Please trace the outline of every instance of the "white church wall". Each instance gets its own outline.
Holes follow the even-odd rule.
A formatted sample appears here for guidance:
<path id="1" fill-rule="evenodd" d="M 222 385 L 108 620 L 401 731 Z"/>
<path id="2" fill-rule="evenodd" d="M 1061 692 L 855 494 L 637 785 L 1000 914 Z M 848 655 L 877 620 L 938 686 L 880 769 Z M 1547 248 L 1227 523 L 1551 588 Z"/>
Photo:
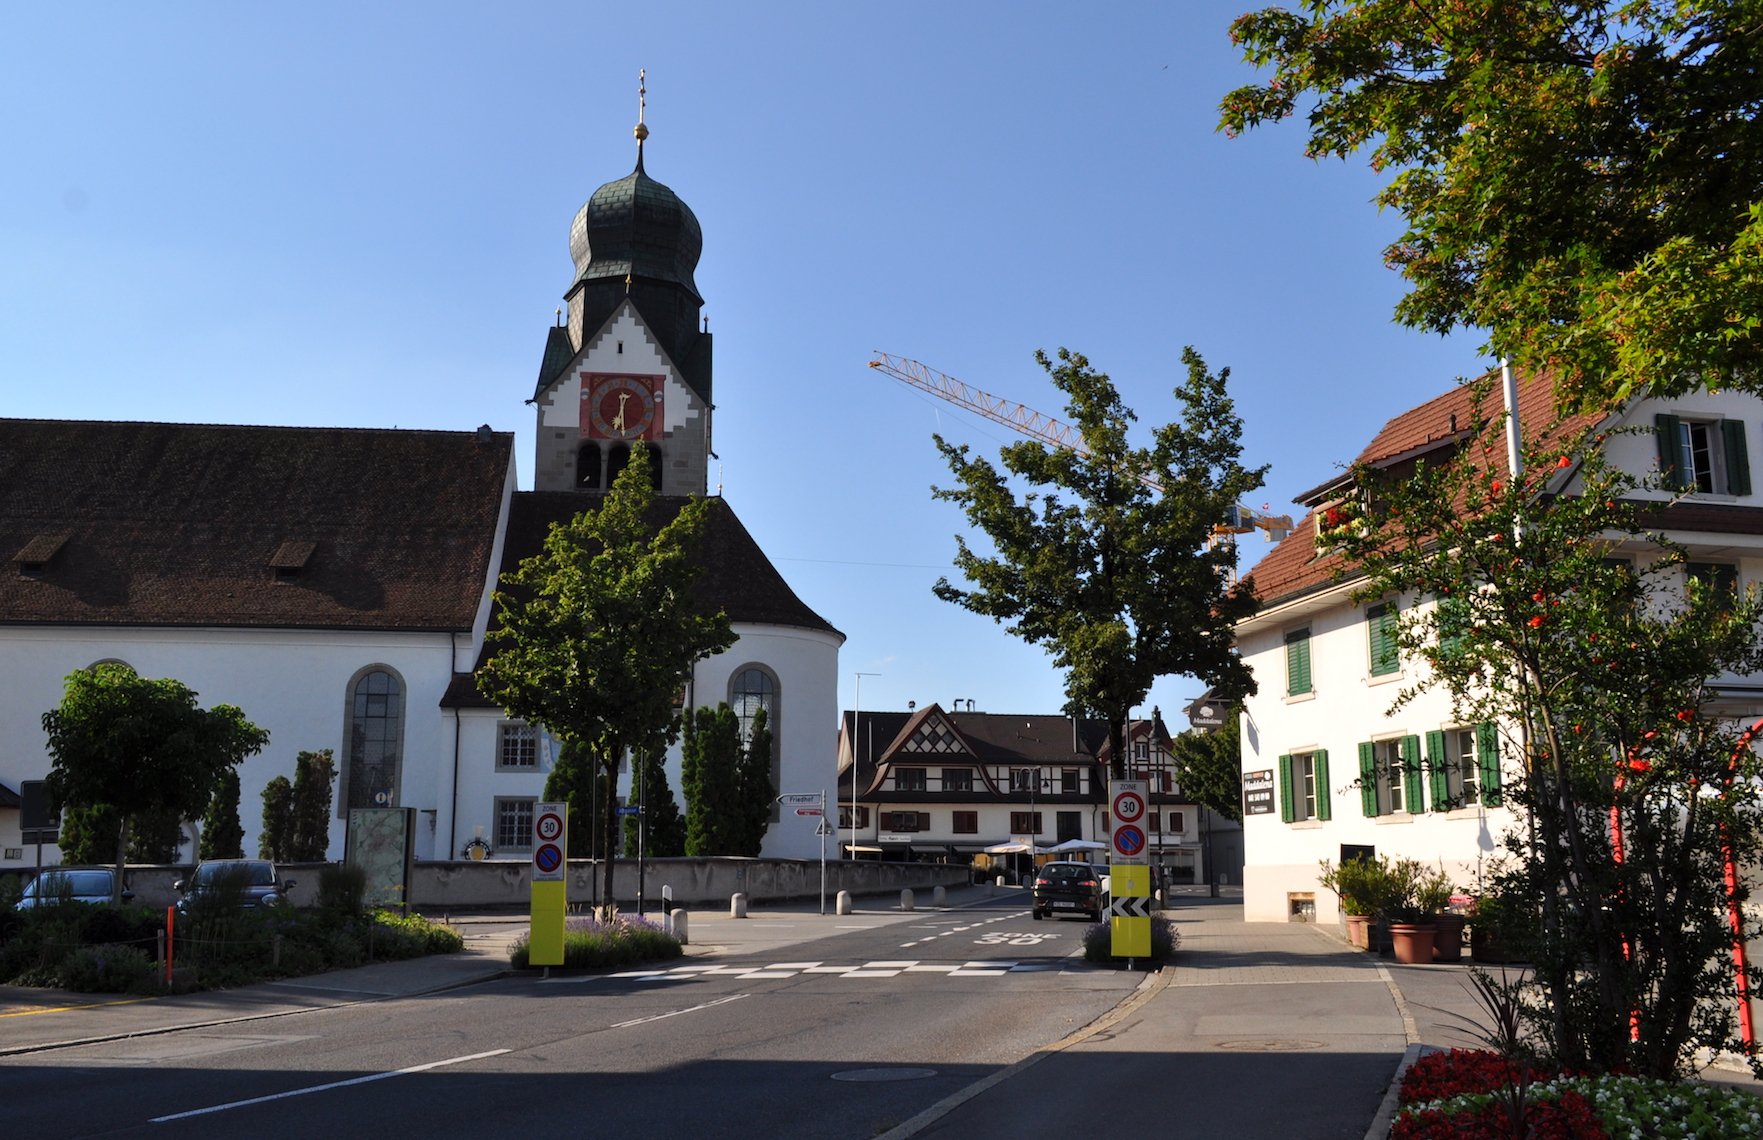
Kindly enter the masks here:
<path id="1" fill-rule="evenodd" d="M 0 674 L 9 680 L 0 691 L 0 781 L 15 789 L 21 781 L 43 779 L 51 765 L 40 717 L 60 703 L 66 675 L 102 660 L 122 660 L 144 677 L 173 677 L 197 692 L 199 705 L 233 704 L 271 736 L 266 750 L 242 763 L 240 815 L 247 853 L 256 854 L 264 785 L 277 774 L 293 778 L 297 752 L 331 748 L 335 754 L 341 787 L 347 768 L 346 716 L 349 682 L 371 664 L 389 667 L 404 681 L 405 693 L 400 804 L 419 808 L 418 856 L 428 858 L 433 846 L 431 826 L 440 758 L 451 754 L 450 724 L 444 740 L 437 705 L 451 675 L 452 647 L 446 634 L 321 631 L 0 626 Z M 329 857 L 340 858 L 343 848 L 344 823 L 333 817 Z M 34 864 L 33 848 L 20 860 L 0 860 L 0 866 Z M 45 862 L 60 855 L 46 847 Z M 193 859 L 193 848 L 186 847 L 181 856 Z"/>

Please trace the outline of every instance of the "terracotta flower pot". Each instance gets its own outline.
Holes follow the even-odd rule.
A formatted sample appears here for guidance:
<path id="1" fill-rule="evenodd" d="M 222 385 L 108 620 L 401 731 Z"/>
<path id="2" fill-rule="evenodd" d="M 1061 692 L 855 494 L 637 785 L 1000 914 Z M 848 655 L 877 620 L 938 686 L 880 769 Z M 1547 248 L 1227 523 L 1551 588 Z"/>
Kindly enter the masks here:
<path id="1" fill-rule="evenodd" d="M 1435 931 L 1433 954 L 1433 961 L 1455 963 L 1461 960 L 1465 919 L 1463 915 L 1444 911 L 1434 917 Z"/>
<path id="2" fill-rule="evenodd" d="M 1436 928 L 1432 924 L 1393 923 L 1389 926 L 1395 960 L 1402 964 L 1429 964 L 1432 960 L 1434 937 Z"/>
<path id="3" fill-rule="evenodd" d="M 1369 929 L 1371 922 L 1370 916 L 1364 915 L 1345 915 L 1345 920 L 1348 938 L 1351 945 L 1360 949 L 1369 949 Z"/>

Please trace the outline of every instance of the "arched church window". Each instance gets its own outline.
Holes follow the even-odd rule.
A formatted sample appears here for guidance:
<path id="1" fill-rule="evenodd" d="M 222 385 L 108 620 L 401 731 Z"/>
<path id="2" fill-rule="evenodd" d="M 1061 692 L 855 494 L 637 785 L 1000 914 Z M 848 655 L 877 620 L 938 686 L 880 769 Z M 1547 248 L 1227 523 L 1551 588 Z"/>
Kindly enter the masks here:
<path id="1" fill-rule="evenodd" d="M 586 490 L 598 490 L 601 486 L 601 453 L 599 445 L 593 442 L 588 442 L 581 445 L 577 452 L 576 463 L 576 484 L 578 488 Z"/>
<path id="2" fill-rule="evenodd" d="M 396 807 L 400 782 L 404 712 L 404 688 L 399 678 L 383 665 L 366 669 L 352 681 L 349 695 L 346 794 L 339 797 L 339 816 L 351 808 Z"/>
<path id="3" fill-rule="evenodd" d="M 777 682 L 769 670 L 754 666 L 738 671 L 731 684 L 730 704 L 739 721 L 741 737 L 743 741 L 749 738 L 754 717 L 761 708 L 765 709 L 767 725 L 775 742 L 778 732 Z"/>
<path id="4" fill-rule="evenodd" d="M 618 476 L 628 464 L 630 457 L 630 448 L 628 444 L 618 443 L 612 445 L 608 451 L 607 471 L 605 486 L 610 489 L 616 482 Z"/>

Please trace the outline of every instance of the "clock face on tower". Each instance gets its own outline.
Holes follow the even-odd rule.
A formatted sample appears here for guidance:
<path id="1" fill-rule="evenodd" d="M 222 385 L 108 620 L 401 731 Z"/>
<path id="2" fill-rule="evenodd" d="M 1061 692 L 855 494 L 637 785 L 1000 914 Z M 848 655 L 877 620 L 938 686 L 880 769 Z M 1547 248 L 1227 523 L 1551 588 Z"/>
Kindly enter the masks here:
<path id="1" fill-rule="evenodd" d="M 663 377 L 582 373 L 581 377 L 582 411 L 580 425 L 583 438 L 615 440 L 657 440 L 661 439 Z"/>

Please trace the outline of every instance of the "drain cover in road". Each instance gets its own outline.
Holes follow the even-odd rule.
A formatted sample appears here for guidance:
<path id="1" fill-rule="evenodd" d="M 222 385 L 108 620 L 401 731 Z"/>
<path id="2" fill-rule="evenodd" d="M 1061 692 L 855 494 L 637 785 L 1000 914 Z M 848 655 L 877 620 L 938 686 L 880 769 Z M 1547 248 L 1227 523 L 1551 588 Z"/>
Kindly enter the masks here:
<path id="1" fill-rule="evenodd" d="M 1278 1052 L 1319 1049 L 1324 1047 L 1324 1042 L 1305 1040 L 1252 1039 L 1217 1042 L 1216 1047 L 1221 1050 Z"/>
<path id="2" fill-rule="evenodd" d="M 929 1078 L 937 1074 L 934 1069 L 922 1068 L 872 1068 L 839 1072 L 832 1075 L 833 1080 L 856 1082 L 876 1082 L 899 1081 Z"/>

